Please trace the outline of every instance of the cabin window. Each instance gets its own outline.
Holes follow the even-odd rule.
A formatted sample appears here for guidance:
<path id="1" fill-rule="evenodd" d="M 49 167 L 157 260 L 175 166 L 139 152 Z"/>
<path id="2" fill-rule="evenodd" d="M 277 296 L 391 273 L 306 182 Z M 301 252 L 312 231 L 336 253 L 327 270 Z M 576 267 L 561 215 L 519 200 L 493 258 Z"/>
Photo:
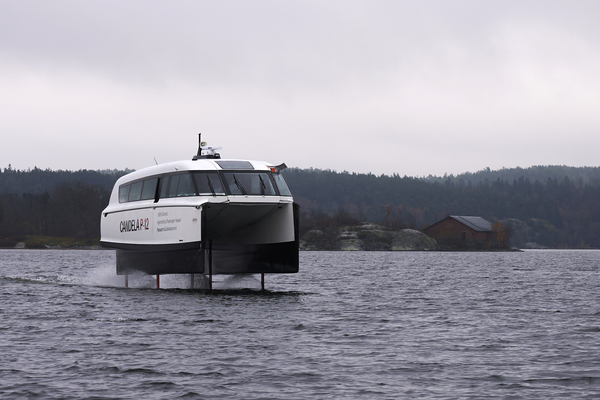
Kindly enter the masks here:
<path id="1" fill-rule="evenodd" d="M 176 197 L 177 193 L 177 188 L 179 181 L 179 179 L 181 175 L 174 175 L 170 177 L 170 179 L 168 193 L 168 197 Z"/>
<path id="2" fill-rule="evenodd" d="M 180 197 L 195 196 L 196 192 L 192 178 L 192 174 L 178 174 L 165 177 L 162 183 L 160 196 L 161 198 L 170 197 L 168 198 L 176 197 Z"/>
<path id="3" fill-rule="evenodd" d="M 158 178 L 152 178 L 142 181 L 140 181 L 125 185 L 119 186 L 119 201 L 120 203 L 154 199 L 156 191 L 156 187 L 158 182 Z"/>
<path id="4" fill-rule="evenodd" d="M 142 191 L 143 181 L 139 181 L 134 183 L 129 186 L 131 186 L 129 192 L 128 200 L 129 202 L 136 201 L 140 200 Z"/>
<path id="5" fill-rule="evenodd" d="M 258 173 L 232 172 L 226 172 L 222 174 L 225 179 L 229 193 L 233 195 L 263 195 L 272 196 L 277 194 L 270 178 L 270 174 L 266 172 Z"/>
<path id="6" fill-rule="evenodd" d="M 198 196 L 212 196 L 229 194 L 234 195 L 291 196 L 289 189 L 281 175 L 268 172 L 254 172 L 246 171 L 224 172 L 220 175 L 215 171 L 200 171 L 192 173 L 179 173 L 160 177 L 155 177 L 120 186 L 118 196 L 121 203 L 155 199 L 158 185 L 160 193 L 159 198 Z"/>
<path id="7" fill-rule="evenodd" d="M 157 181 L 158 183 L 158 178 L 154 178 L 146 180 L 143 183 L 143 187 L 141 196 L 141 200 L 145 200 L 154 199 L 156 191 Z"/>
<path id="8" fill-rule="evenodd" d="M 281 196 L 291 196 L 291 193 L 283 177 L 278 173 L 275 173 L 272 175 L 274 179 L 278 189 Z"/>
<path id="9" fill-rule="evenodd" d="M 225 195 L 225 191 L 218 175 L 216 172 L 195 172 L 194 175 L 199 196 L 220 195 Z"/>
<path id="10" fill-rule="evenodd" d="M 124 185 L 119 188 L 119 202 L 122 203 L 127 202 L 129 193 L 130 185 Z"/>
<path id="11" fill-rule="evenodd" d="M 160 191 L 160 198 L 164 198 L 167 197 L 167 193 L 169 180 L 170 177 L 167 176 L 160 179 L 160 186 L 161 184 Z"/>
<path id="12" fill-rule="evenodd" d="M 196 191 L 194 187 L 191 174 L 184 174 L 180 176 L 179 181 L 177 189 L 177 197 L 196 196 Z"/>

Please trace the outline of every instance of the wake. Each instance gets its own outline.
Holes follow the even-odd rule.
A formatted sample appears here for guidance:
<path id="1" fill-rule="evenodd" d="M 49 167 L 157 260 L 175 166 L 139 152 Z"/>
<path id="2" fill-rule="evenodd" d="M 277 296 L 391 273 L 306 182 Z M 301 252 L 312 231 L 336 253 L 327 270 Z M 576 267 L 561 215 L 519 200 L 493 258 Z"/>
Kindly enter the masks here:
<path id="1" fill-rule="evenodd" d="M 39 274 L 27 276 L 16 275 L 0 277 L 2 279 L 15 282 L 37 284 L 49 284 L 115 288 L 126 288 L 126 279 L 124 275 L 117 275 L 113 264 L 93 266 L 82 272 L 82 276 L 64 275 L 51 275 Z M 212 290 L 236 290 L 240 289 L 261 290 L 260 275 L 248 274 L 241 275 L 213 275 Z M 160 275 L 160 290 L 167 289 L 182 289 L 205 290 L 209 289 L 208 279 L 202 274 L 193 274 L 193 284 L 191 274 L 173 274 L 171 275 Z M 142 273 L 134 273 L 127 276 L 127 286 L 131 289 L 156 289 L 156 276 Z"/>
<path id="2" fill-rule="evenodd" d="M 125 288 L 125 275 L 116 275 L 114 264 L 96 267 L 81 278 L 80 284 L 91 286 Z M 160 275 L 160 289 L 183 289 L 206 290 L 209 288 L 207 278 L 202 274 L 193 274 L 193 282 L 190 274 L 168 274 L 166 275 Z M 243 275 L 221 275 L 213 276 L 212 289 L 217 290 L 248 289 L 254 289 L 259 290 L 261 286 L 260 278 L 252 274 L 245 274 Z M 149 275 L 141 273 L 128 274 L 127 281 L 127 287 L 133 289 L 156 289 L 156 275 Z"/>

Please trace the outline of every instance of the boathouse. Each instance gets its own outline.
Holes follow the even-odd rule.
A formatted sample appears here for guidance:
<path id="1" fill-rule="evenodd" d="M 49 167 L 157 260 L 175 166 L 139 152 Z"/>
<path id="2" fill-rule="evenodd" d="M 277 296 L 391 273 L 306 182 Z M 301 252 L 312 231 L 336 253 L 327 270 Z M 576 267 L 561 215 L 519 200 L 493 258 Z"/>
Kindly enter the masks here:
<path id="1" fill-rule="evenodd" d="M 422 231 L 433 238 L 441 245 L 459 248 L 480 248 L 489 247 L 494 237 L 494 233 L 492 223 L 481 217 L 475 216 L 459 216 L 451 215 L 431 225 Z"/>

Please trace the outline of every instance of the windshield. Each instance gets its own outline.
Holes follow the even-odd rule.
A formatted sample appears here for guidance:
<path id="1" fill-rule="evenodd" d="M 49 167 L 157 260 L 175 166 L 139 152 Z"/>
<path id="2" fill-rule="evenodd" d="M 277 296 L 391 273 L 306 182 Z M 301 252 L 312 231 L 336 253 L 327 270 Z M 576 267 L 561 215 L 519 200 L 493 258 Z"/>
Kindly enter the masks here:
<path id="1" fill-rule="evenodd" d="M 199 195 L 203 196 L 208 195 L 225 195 L 224 189 L 217 173 L 218 172 L 195 172 L 194 175 Z"/>
<path id="2" fill-rule="evenodd" d="M 276 192 L 268 172 L 254 172 L 250 173 L 244 172 L 226 172 L 223 173 L 229 193 L 233 195 L 261 195 L 274 196 L 278 194 Z"/>

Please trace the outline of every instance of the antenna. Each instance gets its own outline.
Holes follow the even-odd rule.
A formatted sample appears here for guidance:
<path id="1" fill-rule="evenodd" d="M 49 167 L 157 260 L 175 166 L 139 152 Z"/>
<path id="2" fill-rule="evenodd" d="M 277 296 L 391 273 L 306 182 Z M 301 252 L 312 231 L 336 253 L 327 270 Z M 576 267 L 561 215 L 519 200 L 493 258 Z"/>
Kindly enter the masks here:
<path id="1" fill-rule="evenodd" d="M 196 157 L 200 159 L 202 148 L 201 133 L 198 133 L 198 149 Z"/>
<path id="2" fill-rule="evenodd" d="M 153 157 L 156 165 L 158 165 L 158 163 L 155 157 Z"/>

